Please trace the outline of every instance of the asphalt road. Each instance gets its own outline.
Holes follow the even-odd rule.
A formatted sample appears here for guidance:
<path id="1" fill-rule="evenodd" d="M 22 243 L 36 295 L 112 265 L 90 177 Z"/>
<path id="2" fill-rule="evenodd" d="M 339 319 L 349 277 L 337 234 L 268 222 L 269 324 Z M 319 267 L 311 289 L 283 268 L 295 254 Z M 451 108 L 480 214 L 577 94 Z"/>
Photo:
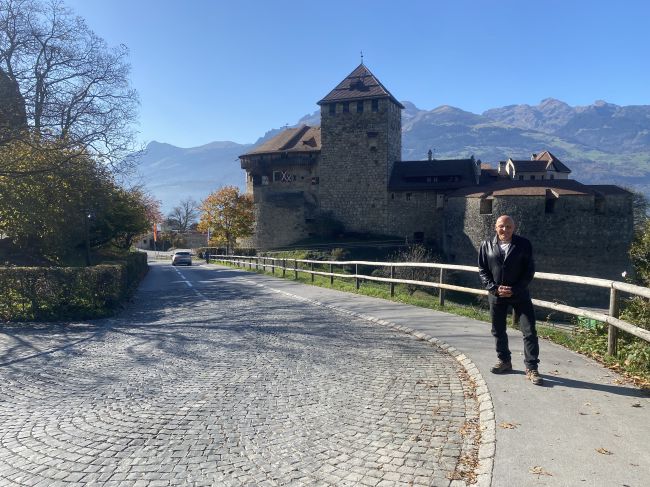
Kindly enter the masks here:
<path id="1" fill-rule="evenodd" d="M 59 486 L 275 485 L 464 486 L 472 478 L 478 454 L 479 405 L 474 382 L 460 361 L 434 344 L 394 329 L 270 290 L 238 272 L 200 265 L 177 269 L 166 263 L 154 263 L 133 302 L 118 318 L 85 323 L 0 325 L 0 485 Z"/>

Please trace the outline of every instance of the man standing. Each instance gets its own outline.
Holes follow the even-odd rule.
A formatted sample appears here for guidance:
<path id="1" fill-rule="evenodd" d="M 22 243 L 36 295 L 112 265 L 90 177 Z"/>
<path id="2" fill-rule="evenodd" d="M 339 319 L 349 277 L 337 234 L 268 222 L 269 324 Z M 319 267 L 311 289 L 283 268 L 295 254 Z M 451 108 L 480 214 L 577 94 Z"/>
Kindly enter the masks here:
<path id="1" fill-rule="evenodd" d="M 539 348 L 533 307 L 528 288 L 535 272 L 531 241 L 514 234 L 516 224 L 509 215 L 501 215 L 495 223 L 496 236 L 481 243 L 478 261 L 479 275 L 483 285 L 487 291 L 492 325 L 492 334 L 495 338 L 498 361 L 491 369 L 492 373 L 501 374 L 512 370 L 511 355 L 508 345 L 508 338 L 506 330 L 507 307 L 511 306 L 520 317 L 520 327 L 523 334 L 526 375 L 535 385 L 541 385 L 543 381 L 538 372 L 538 362 Z"/>

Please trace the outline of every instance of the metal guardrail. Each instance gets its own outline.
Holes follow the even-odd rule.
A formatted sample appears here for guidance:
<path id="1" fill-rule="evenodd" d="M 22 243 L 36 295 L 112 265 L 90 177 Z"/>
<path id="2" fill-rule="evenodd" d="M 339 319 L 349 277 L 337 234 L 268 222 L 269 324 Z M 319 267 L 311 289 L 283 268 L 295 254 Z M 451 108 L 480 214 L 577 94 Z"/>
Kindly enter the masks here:
<path id="1" fill-rule="evenodd" d="M 316 275 L 330 277 L 330 285 L 335 277 L 345 279 L 354 279 L 357 290 L 362 280 L 390 283 L 390 296 L 394 296 L 394 284 L 407 284 L 435 288 L 439 288 L 439 305 L 444 306 L 445 290 L 450 290 L 479 295 L 488 295 L 486 290 L 447 284 L 444 280 L 446 270 L 461 271 L 478 273 L 478 267 L 473 266 L 433 263 L 382 262 L 360 261 L 329 261 L 252 256 L 243 256 L 218 254 L 208 256 L 213 260 L 237 265 L 241 267 L 257 270 L 271 268 L 272 274 L 277 269 L 282 270 L 282 277 L 285 277 L 287 271 L 292 271 L 296 279 L 299 273 L 311 274 L 312 283 Z M 536 272 L 535 279 L 573 283 L 610 289 L 609 314 L 536 299 L 531 300 L 536 306 L 603 322 L 608 324 L 608 354 L 616 355 L 618 333 L 619 329 L 650 342 L 650 331 L 619 319 L 618 296 L 622 292 L 650 299 L 650 288 L 630 284 L 611 280 L 581 276 Z M 400 267 L 429 268 L 439 269 L 440 275 L 439 282 L 421 281 L 395 278 L 395 269 Z M 390 278 L 380 277 L 359 273 L 359 266 L 390 268 Z M 354 274 L 334 273 L 334 266 L 354 266 Z M 316 266 L 328 266 L 328 271 L 316 270 Z M 287 267 L 287 263 L 294 264 Z"/>

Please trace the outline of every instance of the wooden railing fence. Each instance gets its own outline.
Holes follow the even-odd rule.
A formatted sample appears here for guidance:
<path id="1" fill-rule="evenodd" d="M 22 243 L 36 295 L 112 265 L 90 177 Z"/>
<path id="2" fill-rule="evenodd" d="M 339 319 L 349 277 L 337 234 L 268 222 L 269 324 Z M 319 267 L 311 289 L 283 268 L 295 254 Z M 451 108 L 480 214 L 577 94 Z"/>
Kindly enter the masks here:
<path id="1" fill-rule="evenodd" d="M 330 261 L 280 258 L 274 257 L 225 255 L 211 255 L 209 259 L 257 270 L 270 268 L 274 275 L 277 268 L 285 278 L 287 270 L 293 272 L 296 279 L 299 273 L 311 274 L 312 283 L 316 275 L 329 277 L 332 285 L 335 277 L 343 279 L 354 279 L 357 290 L 363 280 L 389 283 L 390 295 L 394 296 L 395 284 L 403 284 L 430 287 L 439 289 L 439 304 L 444 307 L 445 299 L 445 290 L 449 290 L 478 295 L 488 295 L 486 290 L 461 286 L 445 283 L 446 270 L 478 273 L 478 267 L 472 266 L 432 263 L 349 261 Z M 536 272 L 535 279 L 572 283 L 610 289 L 609 310 L 607 314 L 595 311 L 537 299 L 532 300 L 534 305 L 572 315 L 596 320 L 608 324 L 608 354 L 616 355 L 618 330 L 622 330 L 646 341 L 650 342 L 650 331 L 619 319 L 619 298 L 621 292 L 650 299 L 650 289 L 618 281 L 580 276 Z M 439 269 L 440 275 L 438 282 L 403 279 L 395 278 L 395 269 L 402 267 Z M 382 268 L 389 268 L 390 277 L 382 277 L 359 273 L 359 266 Z M 334 272 L 334 266 L 354 267 L 354 274 Z M 321 270 L 324 266 L 328 270 Z"/>

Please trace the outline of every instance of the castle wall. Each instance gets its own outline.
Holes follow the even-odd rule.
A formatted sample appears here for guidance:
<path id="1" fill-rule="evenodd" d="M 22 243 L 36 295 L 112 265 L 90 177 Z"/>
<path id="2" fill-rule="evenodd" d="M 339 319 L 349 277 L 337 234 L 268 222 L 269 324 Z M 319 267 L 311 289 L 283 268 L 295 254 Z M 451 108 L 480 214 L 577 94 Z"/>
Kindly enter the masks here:
<path id="1" fill-rule="evenodd" d="M 302 192 L 284 193 L 277 193 L 267 198 L 262 203 L 255 203 L 255 214 L 256 224 L 252 244 L 257 250 L 263 250 L 291 245 L 297 241 L 308 236 L 309 232 L 309 211 Z"/>
<path id="2" fill-rule="evenodd" d="M 252 195 L 255 207 L 255 233 L 251 240 L 251 245 L 260 250 L 290 245 L 310 235 L 311 227 L 319 202 L 318 158 L 307 159 L 303 156 L 290 156 L 284 157 L 255 157 L 247 161 L 247 192 Z"/>
<path id="3" fill-rule="evenodd" d="M 631 199 L 629 195 L 608 195 L 603 204 L 592 195 L 562 195 L 557 201 L 552 213 L 546 213 L 545 196 L 514 196 L 494 197 L 492 214 L 480 214 L 481 200 L 477 198 L 450 198 L 445 217 L 444 251 L 453 263 L 475 265 L 481 241 L 494 235 L 494 224 L 499 215 L 506 214 L 512 216 L 518 227 L 516 232 L 530 240 L 533 246 L 537 271 L 542 272 L 577 275 L 622 280 L 621 273 L 629 268 L 628 250 L 633 234 L 631 216 Z M 558 283 L 538 279 L 533 282 L 531 292 L 536 298 L 582 306 L 608 307 L 608 290 L 590 287 L 587 292 L 584 286 Z M 473 287 L 478 286 L 478 276 L 460 278 Z"/>
<path id="4" fill-rule="evenodd" d="M 422 233 L 423 243 L 430 245 L 440 247 L 444 221 L 443 208 L 437 204 L 439 196 L 444 199 L 444 195 L 430 191 L 422 192 L 393 192 L 389 193 L 387 234 L 401 237 L 410 242 L 418 241 L 419 237 L 416 233 Z"/>
<path id="5" fill-rule="evenodd" d="M 350 109 L 349 113 L 343 113 L 343 103 L 337 103 L 336 114 L 329 114 L 329 104 L 321 106 L 321 133 L 322 147 L 319 165 L 321 208 L 324 212 L 331 212 L 332 216 L 343 223 L 347 231 L 360 232 L 385 233 L 387 228 L 388 214 L 388 197 L 387 188 L 393 161 L 399 160 L 401 152 L 401 117 L 400 108 L 388 99 L 380 99 L 378 112 L 372 112 L 370 99 L 365 101 L 363 113 L 356 113 L 356 102 L 349 105 Z"/>

